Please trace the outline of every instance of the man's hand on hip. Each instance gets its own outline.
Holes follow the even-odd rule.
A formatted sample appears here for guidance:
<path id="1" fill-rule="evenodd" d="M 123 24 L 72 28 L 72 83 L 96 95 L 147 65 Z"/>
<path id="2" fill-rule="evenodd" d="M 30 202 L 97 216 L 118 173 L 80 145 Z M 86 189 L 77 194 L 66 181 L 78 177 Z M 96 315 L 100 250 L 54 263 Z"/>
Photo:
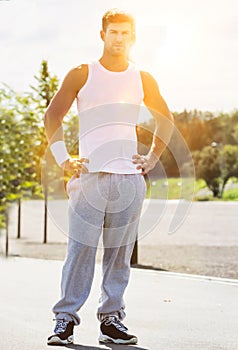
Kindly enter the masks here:
<path id="1" fill-rule="evenodd" d="M 83 163 L 89 163 L 89 160 L 86 158 L 77 159 L 75 158 L 69 158 L 71 159 L 67 159 L 61 166 L 64 170 L 69 171 L 75 175 L 76 177 L 80 177 L 80 174 L 83 173 L 88 173 L 88 169 L 87 168 Z"/>
<path id="2" fill-rule="evenodd" d="M 135 168 L 138 169 L 142 169 L 142 175 L 146 175 L 148 172 L 154 168 L 159 159 L 158 158 L 155 154 L 151 153 L 146 154 L 148 155 L 134 155 L 132 156 L 133 162 L 134 164 L 138 164 L 139 165 Z"/>

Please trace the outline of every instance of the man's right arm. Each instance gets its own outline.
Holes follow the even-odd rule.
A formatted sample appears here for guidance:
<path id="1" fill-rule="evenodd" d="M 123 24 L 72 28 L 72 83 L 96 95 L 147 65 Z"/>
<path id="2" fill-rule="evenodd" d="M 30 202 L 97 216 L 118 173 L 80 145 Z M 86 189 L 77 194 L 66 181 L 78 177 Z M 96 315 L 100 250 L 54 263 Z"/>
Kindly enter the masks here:
<path id="1" fill-rule="evenodd" d="M 63 133 L 62 124 L 64 116 L 66 115 L 71 106 L 79 91 L 85 83 L 87 79 L 88 71 L 87 65 L 83 65 L 73 69 L 66 75 L 60 88 L 51 101 L 46 111 L 44 119 L 45 130 L 49 144 L 51 144 L 55 142 L 63 139 Z"/>
<path id="2" fill-rule="evenodd" d="M 63 131 L 62 124 L 64 116 L 66 115 L 78 93 L 87 81 L 88 73 L 88 65 L 82 65 L 78 67 L 73 69 L 66 75 L 60 88 L 53 98 L 48 107 L 45 114 L 44 119 L 44 123 L 46 134 L 50 148 L 59 166 L 66 168 L 64 169 L 75 173 L 77 177 L 80 172 L 87 172 L 87 168 L 82 164 L 89 161 L 86 159 L 71 159 L 67 151 L 65 144 L 63 140 Z"/>

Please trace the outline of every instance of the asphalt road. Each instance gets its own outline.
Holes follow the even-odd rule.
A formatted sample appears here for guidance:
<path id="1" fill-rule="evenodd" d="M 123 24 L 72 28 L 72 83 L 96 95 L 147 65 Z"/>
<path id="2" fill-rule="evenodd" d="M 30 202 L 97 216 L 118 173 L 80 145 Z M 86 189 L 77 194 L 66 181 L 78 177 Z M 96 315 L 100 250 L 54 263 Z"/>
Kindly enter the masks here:
<path id="1" fill-rule="evenodd" d="M 103 346 L 98 344 L 99 325 L 96 316 L 97 305 L 100 292 L 101 270 L 97 264 L 92 288 L 89 298 L 80 312 L 81 325 L 75 328 L 75 344 L 67 347 L 78 350 L 97 350 L 101 349 L 126 350 L 238 350 L 237 315 L 238 303 L 237 299 L 238 287 L 238 281 L 205 278 L 155 271 L 132 269 L 130 282 L 125 295 L 127 317 L 125 323 L 133 333 L 137 334 L 139 341 L 138 345 L 132 346 L 109 345 Z M 0 278 L 1 282 L 0 295 L 0 350 L 36 350 L 51 349 L 46 344 L 46 339 L 52 332 L 54 324 L 51 309 L 54 303 L 58 300 L 60 292 L 60 278 L 62 266 L 62 262 L 57 261 L 34 259 L 14 258 L 2 259 L 0 261 Z M 63 349 L 57 346 L 53 349 Z"/>

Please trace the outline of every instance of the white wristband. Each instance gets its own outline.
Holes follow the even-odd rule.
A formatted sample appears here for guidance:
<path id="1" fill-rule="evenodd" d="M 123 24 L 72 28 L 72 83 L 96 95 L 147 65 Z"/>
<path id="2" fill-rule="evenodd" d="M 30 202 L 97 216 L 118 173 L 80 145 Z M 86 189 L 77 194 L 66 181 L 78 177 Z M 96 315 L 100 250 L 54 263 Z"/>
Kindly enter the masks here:
<path id="1" fill-rule="evenodd" d="M 66 146 L 64 141 L 62 140 L 63 141 L 58 141 L 52 144 L 51 143 L 50 149 L 58 165 L 61 166 L 63 162 L 64 162 L 68 159 L 70 159 L 70 156 L 67 151 Z"/>

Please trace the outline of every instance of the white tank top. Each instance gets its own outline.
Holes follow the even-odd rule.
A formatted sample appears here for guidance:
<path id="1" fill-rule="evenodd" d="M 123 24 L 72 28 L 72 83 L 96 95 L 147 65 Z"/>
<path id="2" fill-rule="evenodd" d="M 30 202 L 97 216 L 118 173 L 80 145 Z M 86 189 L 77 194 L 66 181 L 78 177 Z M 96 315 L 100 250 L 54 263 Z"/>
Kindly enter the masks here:
<path id="1" fill-rule="evenodd" d="M 136 170 L 136 165 L 132 163 L 132 155 L 137 154 L 137 147 L 136 124 L 138 123 L 140 107 L 142 103 L 144 95 L 140 72 L 130 63 L 127 69 L 121 72 L 113 72 L 106 69 L 97 61 L 88 65 L 88 77 L 87 81 L 77 95 L 77 104 L 79 116 L 79 145 L 80 157 L 85 157 L 89 159 L 89 163 L 85 164 L 90 172 L 97 172 L 101 171 L 105 172 L 125 174 L 130 174 L 141 173 L 141 170 Z"/>

